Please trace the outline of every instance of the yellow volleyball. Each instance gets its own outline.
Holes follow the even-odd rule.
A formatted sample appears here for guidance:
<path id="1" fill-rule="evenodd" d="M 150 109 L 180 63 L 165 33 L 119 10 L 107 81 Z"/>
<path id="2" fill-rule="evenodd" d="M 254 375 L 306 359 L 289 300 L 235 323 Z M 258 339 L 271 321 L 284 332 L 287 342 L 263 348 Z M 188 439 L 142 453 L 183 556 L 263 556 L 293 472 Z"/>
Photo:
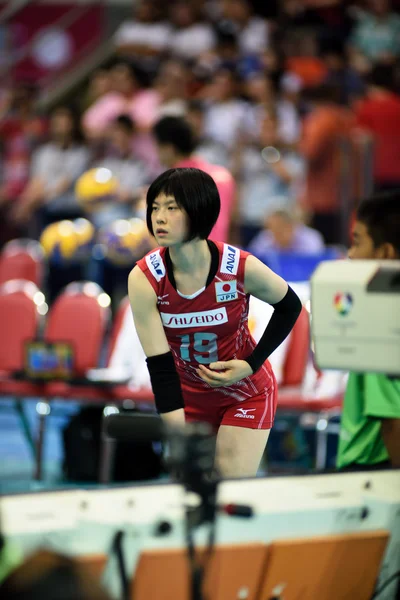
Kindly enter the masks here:
<path id="1" fill-rule="evenodd" d="M 150 236 L 148 232 L 146 224 L 142 219 L 136 218 L 130 219 L 119 219 L 100 229 L 99 236 L 99 242 L 102 244 L 105 255 L 110 262 L 116 265 L 124 266 L 128 266 L 132 265 L 146 254 L 151 248 Z"/>
<path id="2" fill-rule="evenodd" d="M 91 223 L 85 219 L 78 219 L 75 221 L 65 220 L 50 224 L 43 231 L 40 238 L 40 243 L 46 256 L 50 262 L 61 264 L 80 261 L 86 259 L 90 254 L 94 239 L 94 229 Z"/>
<path id="3" fill-rule="evenodd" d="M 80 176 L 75 185 L 75 192 L 76 198 L 80 205 L 88 212 L 95 211 L 105 203 L 112 199 L 118 188 L 118 180 L 108 168 L 101 167 L 88 170 Z"/>

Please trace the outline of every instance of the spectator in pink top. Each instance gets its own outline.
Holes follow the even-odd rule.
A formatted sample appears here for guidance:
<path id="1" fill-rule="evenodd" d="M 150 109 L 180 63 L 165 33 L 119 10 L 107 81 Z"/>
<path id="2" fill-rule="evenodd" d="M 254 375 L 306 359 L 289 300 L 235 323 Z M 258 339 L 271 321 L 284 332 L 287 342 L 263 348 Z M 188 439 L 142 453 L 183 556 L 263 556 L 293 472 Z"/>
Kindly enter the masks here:
<path id="1" fill-rule="evenodd" d="M 235 182 L 230 172 L 224 167 L 208 163 L 196 155 L 196 139 L 193 131 L 188 122 L 183 117 L 164 117 L 155 124 L 153 131 L 157 146 L 161 164 L 166 168 L 185 168 L 189 167 L 201 169 L 210 175 L 216 183 L 221 198 L 221 209 L 219 217 L 211 233 L 210 238 L 219 241 L 229 241 L 229 233 L 234 205 L 235 189 Z"/>
<path id="2" fill-rule="evenodd" d="M 83 115 L 83 125 L 86 133 L 90 139 L 98 139 L 104 136 L 109 125 L 121 114 L 129 115 L 136 124 L 139 131 L 148 131 L 154 121 L 159 102 L 158 95 L 154 90 L 146 90 L 141 88 L 134 68 L 128 62 L 119 62 L 110 69 L 111 85 L 111 91 L 107 93 L 96 101 Z"/>

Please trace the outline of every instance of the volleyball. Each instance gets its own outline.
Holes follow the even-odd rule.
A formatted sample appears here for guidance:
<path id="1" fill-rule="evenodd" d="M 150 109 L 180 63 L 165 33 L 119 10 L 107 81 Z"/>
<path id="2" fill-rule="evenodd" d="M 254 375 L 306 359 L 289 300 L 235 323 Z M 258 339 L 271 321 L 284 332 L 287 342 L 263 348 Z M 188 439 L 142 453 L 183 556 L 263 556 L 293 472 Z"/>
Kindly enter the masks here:
<path id="1" fill-rule="evenodd" d="M 74 221 L 65 220 L 50 224 L 43 231 L 40 238 L 40 243 L 43 249 L 45 255 L 50 262 L 61 264 L 72 262 L 79 262 L 88 258 L 90 254 L 94 240 L 94 227 L 87 219 L 78 219 Z"/>
<path id="2" fill-rule="evenodd" d="M 118 180 L 108 168 L 95 168 L 87 171 L 79 177 L 75 185 L 75 195 L 78 202 L 86 212 L 90 212 L 95 211 L 100 208 L 104 203 L 108 202 L 112 199 L 118 188 Z"/>
<path id="3" fill-rule="evenodd" d="M 110 262 L 116 265 L 123 266 L 127 266 L 132 265 L 146 254 L 151 248 L 150 236 L 148 232 L 146 224 L 142 219 L 135 218 L 129 219 L 119 219 L 100 229 L 99 236 L 99 242 L 103 247 L 105 255 Z"/>

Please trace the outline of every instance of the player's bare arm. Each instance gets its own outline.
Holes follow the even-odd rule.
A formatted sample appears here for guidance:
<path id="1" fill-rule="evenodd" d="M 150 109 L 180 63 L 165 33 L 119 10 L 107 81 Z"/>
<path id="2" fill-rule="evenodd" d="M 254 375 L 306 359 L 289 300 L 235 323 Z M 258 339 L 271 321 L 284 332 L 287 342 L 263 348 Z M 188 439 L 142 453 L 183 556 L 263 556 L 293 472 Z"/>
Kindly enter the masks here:
<path id="1" fill-rule="evenodd" d="M 219 361 L 211 364 L 207 367 L 200 365 L 197 373 L 212 387 L 231 385 L 252 374 L 259 368 L 263 362 L 282 342 L 286 338 L 293 326 L 301 310 L 301 304 L 296 295 L 284 280 L 251 254 L 246 260 L 245 271 L 245 292 L 274 306 L 275 310 L 274 314 L 254 352 L 245 360 Z"/>
<path id="2" fill-rule="evenodd" d="M 169 351 L 169 346 L 166 338 L 161 319 L 157 306 L 157 297 L 150 283 L 142 271 L 136 266 L 129 275 L 128 286 L 129 297 L 136 329 L 140 342 L 147 357 L 165 353 Z"/>
<path id="3" fill-rule="evenodd" d="M 147 358 L 154 357 L 168 353 L 170 350 L 157 306 L 157 297 L 151 285 L 142 271 L 136 266 L 131 272 L 128 281 L 128 287 L 129 297 L 136 329 L 142 347 Z M 176 410 L 162 414 L 163 418 L 170 424 L 184 424 L 184 409 L 180 408 Z"/>
<path id="4" fill-rule="evenodd" d="M 267 303 L 272 305 L 276 304 L 282 300 L 288 291 L 288 285 L 285 280 L 275 273 L 267 266 L 254 256 L 251 255 L 246 258 L 245 273 L 245 292 Z"/>

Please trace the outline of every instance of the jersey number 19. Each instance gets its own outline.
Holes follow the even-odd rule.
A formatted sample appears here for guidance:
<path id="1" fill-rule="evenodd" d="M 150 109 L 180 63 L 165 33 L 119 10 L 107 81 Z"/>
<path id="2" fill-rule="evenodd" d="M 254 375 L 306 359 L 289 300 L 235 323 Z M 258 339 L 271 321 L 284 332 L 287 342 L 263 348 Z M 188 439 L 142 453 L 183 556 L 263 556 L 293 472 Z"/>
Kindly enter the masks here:
<path id="1" fill-rule="evenodd" d="M 180 356 L 182 360 L 189 362 L 194 359 L 200 364 L 209 364 L 218 361 L 217 335 L 213 333 L 207 333 L 198 332 L 191 334 L 181 335 Z"/>

